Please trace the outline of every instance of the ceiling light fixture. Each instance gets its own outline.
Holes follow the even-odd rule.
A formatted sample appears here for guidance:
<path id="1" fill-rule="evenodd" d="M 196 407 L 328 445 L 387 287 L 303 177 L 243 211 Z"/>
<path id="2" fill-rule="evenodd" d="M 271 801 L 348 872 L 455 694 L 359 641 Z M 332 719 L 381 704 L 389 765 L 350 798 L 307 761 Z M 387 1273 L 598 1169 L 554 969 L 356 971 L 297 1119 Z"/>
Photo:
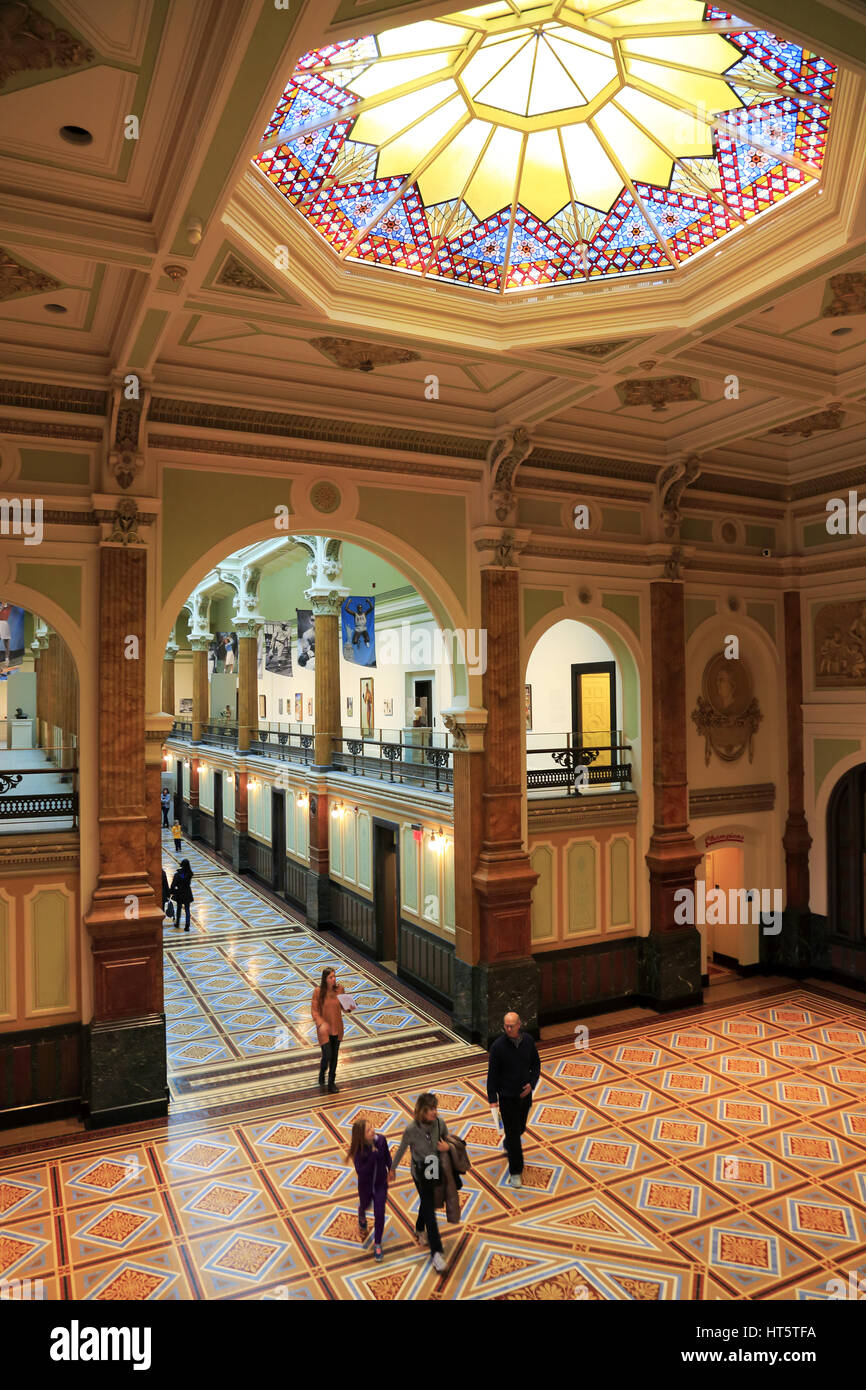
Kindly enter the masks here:
<path id="1" fill-rule="evenodd" d="M 89 129 L 73 124 L 68 124 L 61 127 L 59 130 L 60 137 L 66 142 L 78 146 L 85 146 L 93 143 L 93 135 Z"/>
<path id="2" fill-rule="evenodd" d="M 68 312 L 67 306 L 54 302 L 48 302 L 43 307 L 46 312 L 57 314 L 64 314 Z"/>
<path id="3" fill-rule="evenodd" d="M 844 336 L 849 334 L 854 330 L 849 326 L 843 326 L 832 330 L 831 335 L 835 337 Z"/>

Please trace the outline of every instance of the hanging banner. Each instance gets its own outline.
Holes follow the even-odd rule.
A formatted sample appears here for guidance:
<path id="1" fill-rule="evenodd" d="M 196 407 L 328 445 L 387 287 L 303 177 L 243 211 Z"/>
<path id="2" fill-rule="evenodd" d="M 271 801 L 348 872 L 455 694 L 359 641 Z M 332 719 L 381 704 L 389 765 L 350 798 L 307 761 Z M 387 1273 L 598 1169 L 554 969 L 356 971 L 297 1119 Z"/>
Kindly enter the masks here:
<path id="1" fill-rule="evenodd" d="M 312 610 L 306 610 L 296 609 L 297 629 L 297 660 L 299 667 L 315 670 L 315 628 Z"/>
<path id="2" fill-rule="evenodd" d="M 0 668 L 8 668 L 21 662 L 24 654 L 24 629 L 25 609 L 9 604 L 0 598 Z"/>
<path id="3" fill-rule="evenodd" d="M 376 667 L 375 640 L 375 598 L 362 596 L 350 596 L 343 602 L 341 612 L 343 657 L 346 661 L 368 667 Z"/>
<path id="4" fill-rule="evenodd" d="M 263 626 L 264 668 L 268 672 L 289 677 L 293 674 L 291 626 L 289 623 L 265 622 Z"/>

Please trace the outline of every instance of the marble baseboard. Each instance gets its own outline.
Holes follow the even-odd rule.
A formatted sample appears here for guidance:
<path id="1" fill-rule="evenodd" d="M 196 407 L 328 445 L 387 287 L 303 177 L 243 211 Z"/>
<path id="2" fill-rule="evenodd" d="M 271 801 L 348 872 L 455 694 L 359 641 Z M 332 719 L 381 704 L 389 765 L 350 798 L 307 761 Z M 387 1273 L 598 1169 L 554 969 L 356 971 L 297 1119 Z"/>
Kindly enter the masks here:
<path id="1" fill-rule="evenodd" d="M 165 1016 L 152 1015 L 144 1018 L 90 1024 L 83 1032 L 83 1102 L 88 1128 L 167 1114 L 168 1104 Z"/>

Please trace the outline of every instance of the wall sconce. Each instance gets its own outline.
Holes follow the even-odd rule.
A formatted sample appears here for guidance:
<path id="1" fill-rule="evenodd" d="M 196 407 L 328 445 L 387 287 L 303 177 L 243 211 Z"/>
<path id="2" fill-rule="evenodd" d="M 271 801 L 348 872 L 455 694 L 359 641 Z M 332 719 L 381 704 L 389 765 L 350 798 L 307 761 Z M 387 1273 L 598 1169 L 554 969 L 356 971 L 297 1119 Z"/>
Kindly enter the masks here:
<path id="1" fill-rule="evenodd" d="M 344 813 L 344 809 L 342 803 L 338 803 L 331 809 L 331 817 L 336 820 L 341 819 Z"/>
<path id="2" fill-rule="evenodd" d="M 303 793 L 299 793 L 296 799 L 296 803 L 299 808 L 306 808 L 309 804 L 309 798 L 307 794 Z"/>
<path id="3" fill-rule="evenodd" d="M 440 855 L 444 852 L 447 842 L 444 833 L 440 827 L 437 833 L 432 835 L 429 842 L 430 846 L 434 853 Z"/>
<path id="4" fill-rule="evenodd" d="M 258 779 L 255 777 L 250 777 L 248 780 L 248 788 L 251 789 L 258 787 Z"/>
<path id="5" fill-rule="evenodd" d="M 360 808 L 356 805 L 351 808 L 353 815 L 357 818 L 360 814 Z"/>

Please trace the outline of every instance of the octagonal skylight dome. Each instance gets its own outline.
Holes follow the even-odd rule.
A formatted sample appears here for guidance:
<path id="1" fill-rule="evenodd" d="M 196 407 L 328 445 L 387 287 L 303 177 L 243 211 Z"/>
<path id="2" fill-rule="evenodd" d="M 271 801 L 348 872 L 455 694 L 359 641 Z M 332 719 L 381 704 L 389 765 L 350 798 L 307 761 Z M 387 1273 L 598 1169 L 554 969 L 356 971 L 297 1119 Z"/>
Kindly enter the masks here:
<path id="1" fill-rule="evenodd" d="M 503 0 L 321 48 L 302 57 L 265 132 L 255 164 L 341 258 L 501 293 L 551 284 L 674 270 L 731 233 L 820 180 L 836 77 L 832 63 L 701 0 Z"/>

